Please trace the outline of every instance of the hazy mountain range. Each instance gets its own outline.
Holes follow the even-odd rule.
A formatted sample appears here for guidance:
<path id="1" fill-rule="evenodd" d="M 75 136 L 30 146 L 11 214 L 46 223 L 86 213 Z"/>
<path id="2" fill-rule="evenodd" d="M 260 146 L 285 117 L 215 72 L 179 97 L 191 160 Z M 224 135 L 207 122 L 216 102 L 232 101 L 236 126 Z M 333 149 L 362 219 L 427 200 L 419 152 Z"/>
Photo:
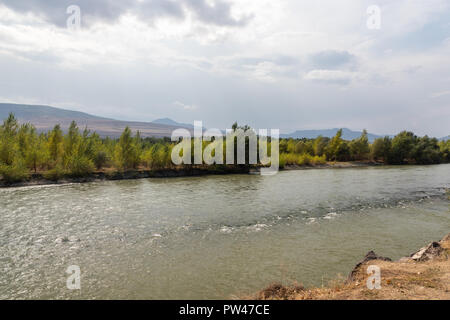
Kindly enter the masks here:
<path id="1" fill-rule="evenodd" d="M 171 119 L 167 118 L 158 119 L 151 122 L 124 121 L 96 116 L 81 112 L 47 106 L 37 105 L 31 105 L 0 103 L 0 120 L 7 118 L 10 112 L 14 113 L 21 123 L 29 122 L 33 124 L 39 132 L 43 132 L 51 130 L 55 124 L 60 124 L 62 129 L 66 130 L 69 126 L 72 120 L 76 121 L 80 128 L 88 127 L 91 131 L 96 131 L 100 136 L 116 138 L 120 136 L 125 127 L 128 126 L 134 131 L 140 130 L 142 137 L 170 137 L 173 130 L 177 128 L 186 128 L 192 132 L 193 124 L 179 123 Z M 304 138 L 313 139 L 320 135 L 324 137 L 333 137 L 339 129 L 334 127 L 333 129 L 313 130 L 299 130 L 289 134 L 281 134 L 281 138 Z M 353 131 L 344 127 L 343 132 L 343 138 L 347 140 L 351 140 L 358 137 L 363 133 L 360 131 Z M 383 136 L 369 133 L 368 137 L 370 141 Z M 450 139 L 450 135 L 439 139 L 446 140 Z"/>
<path id="2" fill-rule="evenodd" d="M 60 124 L 63 130 L 68 129 L 72 121 L 75 120 L 80 128 L 88 127 L 91 131 L 96 131 L 100 136 L 116 138 L 120 136 L 127 125 L 134 131 L 139 130 L 142 137 L 170 137 L 173 130 L 186 126 L 171 121 L 169 124 L 169 119 L 161 119 L 153 122 L 122 121 L 91 115 L 86 113 L 68 110 L 47 106 L 34 105 L 6 104 L 0 103 L 0 119 L 4 119 L 8 117 L 9 113 L 12 111 L 21 123 L 29 122 L 33 124 L 39 132 L 43 132 L 51 130 L 55 124 Z"/>

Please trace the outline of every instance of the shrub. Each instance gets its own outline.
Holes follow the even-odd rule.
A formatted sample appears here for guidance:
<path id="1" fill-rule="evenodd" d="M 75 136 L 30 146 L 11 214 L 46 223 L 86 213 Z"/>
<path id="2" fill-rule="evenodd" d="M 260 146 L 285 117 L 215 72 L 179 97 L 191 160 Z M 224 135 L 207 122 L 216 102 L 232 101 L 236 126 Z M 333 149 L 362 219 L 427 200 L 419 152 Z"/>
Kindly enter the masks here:
<path id="1" fill-rule="evenodd" d="M 0 165 L 0 174 L 4 182 L 9 183 L 19 182 L 25 180 L 29 177 L 28 168 L 27 170 L 26 166 L 21 163 L 14 163 L 11 165 Z"/>
<path id="2" fill-rule="evenodd" d="M 86 157 L 84 156 L 80 156 L 78 157 L 71 157 L 69 160 L 68 167 L 69 175 L 73 177 L 83 177 L 88 175 L 94 171 L 94 165 L 92 161 Z"/>
<path id="3" fill-rule="evenodd" d="M 107 153 L 104 151 L 100 151 L 96 153 L 94 157 L 94 164 L 97 169 L 98 170 L 99 170 L 106 165 L 109 161 L 110 160 Z"/>
<path id="4" fill-rule="evenodd" d="M 317 165 L 327 164 L 326 163 L 326 156 L 324 155 L 320 156 L 314 156 L 311 161 L 312 161 L 312 164 Z"/>
<path id="5" fill-rule="evenodd" d="M 285 153 L 281 153 L 279 157 L 279 166 L 280 168 L 284 168 L 286 165 L 286 155 Z"/>
<path id="6" fill-rule="evenodd" d="M 57 181 L 64 177 L 66 174 L 66 172 L 62 166 L 58 164 L 53 168 L 47 171 L 43 174 L 43 177 L 48 180 L 55 181 Z"/>

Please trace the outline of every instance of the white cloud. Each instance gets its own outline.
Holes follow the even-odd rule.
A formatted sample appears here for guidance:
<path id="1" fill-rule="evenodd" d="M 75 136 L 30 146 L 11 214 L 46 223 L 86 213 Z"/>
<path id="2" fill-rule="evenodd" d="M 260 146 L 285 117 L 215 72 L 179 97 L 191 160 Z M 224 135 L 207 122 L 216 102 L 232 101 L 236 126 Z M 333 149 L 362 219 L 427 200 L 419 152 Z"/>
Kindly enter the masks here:
<path id="1" fill-rule="evenodd" d="M 173 104 L 176 106 L 181 108 L 186 111 L 191 111 L 196 110 L 199 108 L 195 105 L 191 105 L 185 104 L 181 102 L 177 101 L 176 100 Z"/>
<path id="2" fill-rule="evenodd" d="M 222 0 L 223 6 L 218 9 L 200 6 L 192 8 L 192 0 L 185 0 L 182 13 L 171 7 L 164 7 L 162 0 L 157 0 L 154 14 L 148 19 L 132 10 L 123 10 L 107 19 L 95 19 L 75 33 L 55 25 L 56 21 L 28 10 L 13 10 L 0 4 L 0 63 L 3 73 L 0 88 L 0 95 L 10 100 L 20 97 L 39 102 L 69 101 L 88 110 L 97 108 L 99 114 L 109 108 L 114 115 L 121 113 L 138 117 L 144 107 L 151 108 L 155 117 L 166 117 L 168 110 L 188 111 L 187 116 L 198 114 L 218 127 L 236 120 L 233 112 L 239 111 L 248 122 L 266 122 L 265 127 L 301 127 L 322 122 L 327 125 L 335 121 L 352 124 L 367 117 L 369 124 L 379 127 L 387 124 L 380 116 L 371 113 L 378 98 L 383 97 L 383 106 L 397 117 L 385 129 L 389 132 L 397 132 L 395 125 L 408 124 L 401 114 L 406 106 L 411 109 L 440 108 L 450 103 L 446 89 L 450 83 L 450 44 L 447 32 L 450 18 L 450 2 L 443 0 L 378 0 L 382 10 L 382 30 L 368 30 L 366 26 L 366 9 L 373 1 L 346 1 L 324 0 L 320 1 L 268 0 Z M 423 27 L 441 25 L 441 33 L 432 28 L 430 38 L 423 34 Z M 355 97 L 359 97 L 359 112 L 367 112 L 356 115 L 352 107 Z M 293 116 L 271 115 L 273 109 L 281 109 Z M 443 131 L 426 123 L 421 126 L 420 130 Z M 343 118 L 338 120 L 332 112 L 339 107 Z M 26 8 L 37 1 L 18 1 Z M 434 100 L 433 106 L 428 105 L 430 97 L 439 98 Z M 44 87 L 41 79 L 50 83 Z M 438 39 L 428 43 L 428 38 Z M 48 12 L 54 16 L 58 11 Z"/>
<path id="3" fill-rule="evenodd" d="M 359 77 L 361 77 L 360 73 L 338 70 L 312 70 L 306 74 L 304 78 L 307 80 L 311 80 L 316 81 L 333 84 L 348 84 Z"/>
<path id="4" fill-rule="evenodd" d="M 446 91 L 435 92 L 431 94 L 432 99 L 433 98 L 436 98 L 448 95 L 450 95 L 450 90 L 446 90 Z"/>

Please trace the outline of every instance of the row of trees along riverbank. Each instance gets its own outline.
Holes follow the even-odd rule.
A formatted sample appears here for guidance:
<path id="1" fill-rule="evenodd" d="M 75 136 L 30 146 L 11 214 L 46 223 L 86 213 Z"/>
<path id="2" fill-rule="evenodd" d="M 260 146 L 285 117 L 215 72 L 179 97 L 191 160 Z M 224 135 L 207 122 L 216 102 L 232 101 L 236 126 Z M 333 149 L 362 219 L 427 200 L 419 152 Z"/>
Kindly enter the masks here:
<path id="1" fill-rule="evenodd" d="M 14 115 L 10 114 L 0 127 L 0 175 L 3 181 L 10 183 L 27 180 L 32 173 L 41 172 L 46 179 L 57 180 L 63 177 L 84 177 L 96 171 L 126 171 L 132 169 L 161 170 L 174 168 L 171 159 L 172 148 L 176 145 L 168 138 L 141 138 L 138 131 L 134 136 L 127 126 L 119 139 L 102 138 L 97 134 L 86 129 L 81 131 L 73 121 L 66 134 L 58 124 L 50 132 L 38 134 L 32 124 L 19 124 Z M 375 160 L 391 164 L 402 164 L 406 163 L 427 164 L 450 162 L 450 141 L 439 141 L 433 138 L 419 137 L 410 132 L 402 132 L 393 138 L 386 137 L 375 140 L 373 144 L 369 144 L 366 131 L 357 139 L 350 141 L 343 140 L 341 130 L 333 138 L 319 137 L 315 139 L 280 139 L 280 166 L 293 165 L 314 165 L 332 161 Z M 239 127 L 234 123 L 233 128 L 248 130 L 249 126 Z M 210 142 L 203 142 L 204 149 Z M 269 141 L 268 150 L 271 146 Z"/>

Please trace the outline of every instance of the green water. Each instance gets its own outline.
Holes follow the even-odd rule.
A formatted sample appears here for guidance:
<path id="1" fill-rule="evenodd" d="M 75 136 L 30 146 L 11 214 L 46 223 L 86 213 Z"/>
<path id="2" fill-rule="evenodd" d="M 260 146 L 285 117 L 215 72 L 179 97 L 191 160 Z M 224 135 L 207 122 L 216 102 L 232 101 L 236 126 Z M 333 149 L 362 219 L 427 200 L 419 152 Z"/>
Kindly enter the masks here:
<path id="1" fill-rule="evenodd" d="M 272 176 L 240 175 L 138 180 L 0 189 L 0 299 L 113 299 L 203 299 L 228 298 L 250 294 L 275 281 L 288 283 L 295 281 L 308 285 L 320 285 L 338 274 L 347 275 L 353 266 L 370 250 L 395 259 L 408 254 L 432 240 L 438 240 L 450 231 L 450 211 L 445 189 L 450 187 L 450 165 L 437 165 L 288 171 Z M 68 290 L 66 286 L 66 268 L 77 264 L 81 270 L 81 290 Z"/>

